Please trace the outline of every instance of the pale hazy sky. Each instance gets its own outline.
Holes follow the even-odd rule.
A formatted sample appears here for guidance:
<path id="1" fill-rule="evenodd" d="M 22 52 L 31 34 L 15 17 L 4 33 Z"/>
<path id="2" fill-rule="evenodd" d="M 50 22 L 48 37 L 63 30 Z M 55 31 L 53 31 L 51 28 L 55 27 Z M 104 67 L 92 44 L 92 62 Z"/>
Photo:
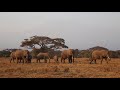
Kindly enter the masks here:
<path id="1" fill-rule="evenodd" d="M 19 48 L 22 40 L 23 41 L 26 38 L 28 38 L 34 35 L 43 36 L 48 36 L 52 38 L 54 38 L 56 37 L 65 39 L 66 45 L 70 47 L 68 48 L 81 49 L 87 49 L 96 46 L 102 46 L 107 48 L 111 50 L 120 50 L 120 12 L 0 12 L 0 48 Z"/>

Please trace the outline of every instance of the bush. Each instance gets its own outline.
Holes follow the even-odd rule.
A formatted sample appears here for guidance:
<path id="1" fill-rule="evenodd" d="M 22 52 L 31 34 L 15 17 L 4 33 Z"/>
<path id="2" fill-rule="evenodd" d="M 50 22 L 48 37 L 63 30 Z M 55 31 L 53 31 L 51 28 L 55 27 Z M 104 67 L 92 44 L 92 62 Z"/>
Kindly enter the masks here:
<path id="1" fill-rule="evenodd" d="M 9 57 L 11 52 L 9 51 L 2 50 L 4 51 L 0 51 L 0 57 Z"/>

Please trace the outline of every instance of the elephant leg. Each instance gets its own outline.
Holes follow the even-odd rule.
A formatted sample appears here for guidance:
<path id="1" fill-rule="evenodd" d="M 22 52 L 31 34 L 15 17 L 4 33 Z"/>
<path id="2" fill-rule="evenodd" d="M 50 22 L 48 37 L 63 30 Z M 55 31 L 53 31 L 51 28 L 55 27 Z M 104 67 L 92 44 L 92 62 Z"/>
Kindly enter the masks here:
<path id="1" fill-rule="evenodd" d="M 95 64 L 98 64 L 96 62 L 96 58 L 94 61 L 95 61 Z"/>
<path id="2" fill-rule="evenodd" d="M 10 64 L 12 60 L 13 59 L 10 59 Z"/>
<path id="3" fill-rule="evenodd" d="M 19 59 L 19 63 L 22 63 L 22 60 L 24 59 L 20 58 Z"/>
<path id="4" fill-rule="evenodd" d="M 62 57 L 61 59 L 61 64 L 62 62 Z"/>
<path id="5" fill-rule="evenodd" d="M 71 58 L 71 62 L 72 64 L 72 60 Z"/>
<path id="6" fill-rule="evenodd" d="M 63 59 L 64 61 L 65 64 L 65 59 Z"/>
<path id="7" fill-rule="evenodd" d="M 21 59 L 19 59 L 19 63 L 21 63 Z"/>
<path id="8" fill-rule="evenodd" d="M 30 59 L 29 63 L 32 63 L 32 59 Z"/>
<path id="9" fill-rule="evenodd" d="M 15 59 L 13 59 L 14 64 L 15 63 Z"/>
<path id="10" fill-rule="evenodd" d="M 92 63 L 93 59 L 90 61 L 90 65 Z"/>
<path id="11" fill-rule="evenodd" d="M 27 59 L 26 58 L 25 63 L 29 63 L 29 60 Z"/>
<path id="12" fill-rule="evenodd" d="M 48 62 L 46 61 L 46 57 L 44 55 L 44 63 Z"/>
<path id="13" fill-rule="evenodd" d="M 103 58 L 101 59 L 101 63 L 102 65 Z"/>
<path id="14" fill-rule="evenodd" d="M 27 58 L 26 63 L 29 63 L 29 60 Z"/>
<path id="15" fill-rule="evenodd" d="M 71 64 L 73 62 L 72 55 L 71 57 Z"/>
<path id="16" fill-rule="evenodd" d="M 68 59 L 68 63 L 70 63 L 70 59 Z"/>
<path id="17" fill-rule="evenodd" d="M 19 59 L 17 57 L 17 65 L 19 63 Z"/>
<path id="18" fill-rule="evenodd" d="M 23 65 L 25 63 L 25 59 L 23 59 Z"/>
<path id="19" fill-rule="evenodd" d="M 74 57 L 72 61 L 74 64 Z"/>
<path id="20" fill-rule="evenodd" d="M 26 63 L 26 59 L 24 59 L 24 63 Z"/>
<path id="21" fill-rule="evenodd" d="M 71 61 L 72 64 L 72 55 L 70 59 Z"/>
<path id="22" fill-rule="evenodd" d="M 18 60 L 16 60 L 17 62 L 18 65 Z"/>
<path id="23" fill-rule="evenodd" d="M 47 60 L 45 58 L 45 63 L 47 63 Z"/>
<path id="24" fill-rule="evenodd" d="M 49 62 L 50 64 L 50 60 L 49 58 Z"/>
<path id="25" fill-rule="evenodd" d="M 57 64 L 59 62 L 57 57 Z"/>
<path id="26" fill-rule="evenodd" d="M 27 63 L 27 59 L 25 57 L 24 59 L 24 63 Z"/>
<path id="27" fill-rule="evenodd" d="M 38 63 L 38 59 L 36 59 L 36 63 Z"/>
<path id="28" fill-rule="evenodd" d="M 26 61 L 24 58 L 23 63 L 23 64 L 27 62 Z"/>
<path id="29" fill-rule="evenodd" d="M 22 61 L 23 60 L 19 59 L 19 63 L 22 63 Z"/>
<path id="30" fill-rule="evenodd" d="M 68 57 L 68 63 L 70 63 L 70 59 Z"/>
<path id="31" fill-rule="evenodd" d="M 39 62 L 40 64 L 40 59 Z"/>
<path id="32" fill-rule="evenodd" d="M 49 64 L 50 62 L 50 58 L 51 57 L 47 56 L 49 60 Z"/>
<path id="33" fill-rule="evenodd" d="M 69 56 L 68 59 L 69 63 L 71 63 L 71 58 Z"/>
<path id="34" fill-rule="evenodd" d="M 70 57 L 69 59 L 69 63 L 71 63 L 72 62 Z"/>
<path id="35" fill-rule="evenodd" d="M 106 57 L 105 59 L 108 65 L 108 61 Z"/>

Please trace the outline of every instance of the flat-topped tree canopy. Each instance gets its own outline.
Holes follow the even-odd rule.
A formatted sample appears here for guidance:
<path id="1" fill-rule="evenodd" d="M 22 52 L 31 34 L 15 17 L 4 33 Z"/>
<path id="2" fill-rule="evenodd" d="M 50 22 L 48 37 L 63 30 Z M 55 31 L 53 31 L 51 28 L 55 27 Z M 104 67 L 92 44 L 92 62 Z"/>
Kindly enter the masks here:
<path id="1" fill-rule="evenodd" d="M 39 47 L 41 49 L 58 49 L 67 48 L 69 47 L 65 45 L 65 40 L 62 38 L 53 38 L 55 39 L 45 36 L 39 36 L 35 35 L 35 36 L 30 37 L 30 39 L 23 39 L 25 40 L 20 43 L 23 43 L 19 46 L 23 47 L 32 48 L 30 49 L 37 47 Z"/>

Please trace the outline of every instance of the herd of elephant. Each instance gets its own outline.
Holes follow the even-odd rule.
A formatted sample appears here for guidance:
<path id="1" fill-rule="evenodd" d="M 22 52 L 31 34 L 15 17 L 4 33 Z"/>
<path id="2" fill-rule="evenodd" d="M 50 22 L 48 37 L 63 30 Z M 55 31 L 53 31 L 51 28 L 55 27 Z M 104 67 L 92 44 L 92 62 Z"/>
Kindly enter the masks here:
<path id="1" fill-rule="evenodd" d="M 29 54 L 31 53 L 27 50 L 18 50 L 11 52 L 10 57 L 10 64 L 12 60 L 14 63 L 15 61 L 15 59 L 17 63 L 31 63 L 32 57 L 33 56 Z M 101 65 L 104 58 L 108 64 L 108 60 L 111 60 L 109 56 L 109 51 L 107 50 L 94 50 L 92 53 L 90 59 L 89 57 L 90 63 L 90 64 L 94 61 L 96 65 L 96 60 L 99 59 L 101 59 Z M 74 63 L 74 50 L 73 49 L 69 49 L 67 50 L 63 50 L 61 53 L 61 64 L 62 62 L 65 63 L 65 61 L 67 58 L 69 63 Z M 47 63 L 47 59 L 48 59 L 50 64 L 50 60 L 49 53 L 39 53 L 36 57 L 36 63 L 39 63 L 41 59 L 44 59 L 45 63 Z M 55 62 L 60 62 L 58 61 L 58 57 L 56 54 L 53 58 Z"/>

